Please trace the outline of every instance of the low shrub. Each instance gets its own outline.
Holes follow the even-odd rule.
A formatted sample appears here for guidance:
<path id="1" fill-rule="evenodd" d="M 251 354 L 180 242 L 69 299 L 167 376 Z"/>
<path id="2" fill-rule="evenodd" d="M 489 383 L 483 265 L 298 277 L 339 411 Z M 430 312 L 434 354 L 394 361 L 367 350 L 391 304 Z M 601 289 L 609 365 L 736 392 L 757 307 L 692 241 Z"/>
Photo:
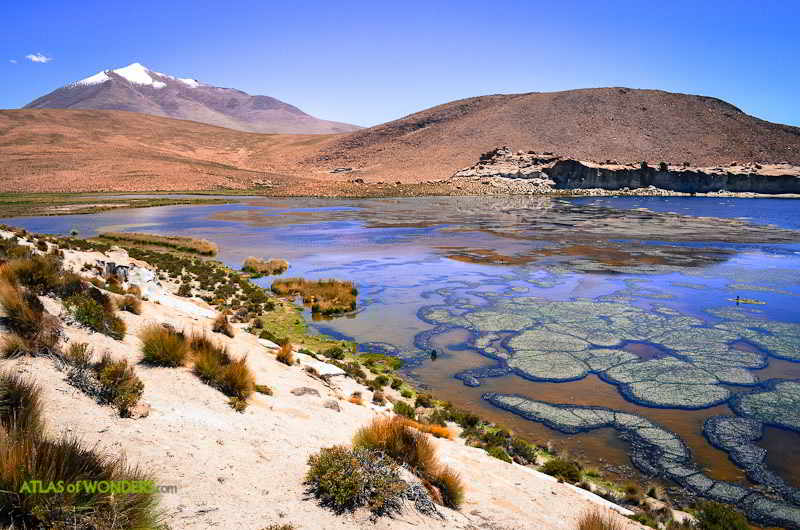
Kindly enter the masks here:
<path id="1" fill-rule="evenodd" d="M 401 400 L 399 400 L 394 403 L 393 409 L 395 413 L 415 421 L 416 417 L 416 413 L 414 407 L 410 405 L 406 402 Z"/>
<path id="2" fill-rule="evenodd" d="M 747 530 L 750 528 L 744 515 L 743 515 L 732 507 L 727 505 L 711 501 L 702 501 L 697 506 L 697 510 L 695 514 L 699 528 L 703 530 Z"/>
<path id="3" fill-rule="evenodd" d="M 218 315 L 213 322 L 212 329 L 214 332 L 223 334 L 229 337 L 234 337 L 234 330 L 231 324 L 228 319 L 228 315 L 223 312 Z"/>
<path id="4" fill-rule="evenodd" d="M 367 507 L 375 515 L 388 515 L 400 512 L 408 485 L 399 477 L 399 468 L 394 461 L 378 452 L 360 448 L 349 449 L 340 445 L 328 448 L 324 448 L 317 454 L 310 457 L 308 463 L 309 467 L 305 479 L 309 494 L 315 495 L 323 506 L 329 507 L 338 513 L 355 510 L 360 507 Z"/>
<path id="5" fill-rule="evenodd" d="M 487 453 L 491 456 L 498 459 L 509 463 L 513 462 L 512 458 L 508 454 L 505 449 L 499 446 L 492 446 L 487 449 Z"/>
<path id="6" fill-rule="evenodd" d="M 608 510 L 603 510 L 597 508 L 583 512 L 579 520 L 576 530 L 623 530 L 625 527 L 621 521 Z"/>
<path id="7" fill-rule="evenodd" d="M 140 316 L 142 309 L 142 304 L 141 299 L 133 295 L 128 294 L 118 299 L 117 304 L 118 309 L 122 311 L 126 311 Z"/>
<path id="8" fill-rule="evenodd" d="M 386 403 L 386 399 L 384 394 L 382 391 L 378 390 L 373 393 L 373 397 L 372 399 L 373 403 L 379 405 L 383 405 Z"/>
<path id="9" fill-rule="evenodd" d="M 62 353 L 62 359 L 68 364 L 73 367 L 80 369 L 88 368 L 91 363 L 92 356 L 92 352 L 87 343 L 77 343 L 75 342 L 70 344 L 66 352 Z"/>
<path id="10" fill-rule="evenodd" d="M 575 483 L 579 481 L 581 477 L 581 473 L 580 466 L 575 462 L 556 457 L 547 461 L 540 469 L 543 473 L 559 478 L 567 482 Z"/>
<path id="11" fill-rule="evenodd" d="M 434 400 L 432 395 L 428 394 L 417 394 L 415 401 L 415 407 L 420 408 L 418 407 L 427 408 L 433 408 L 435 405 Z"/>
<path id="12" fill-rule="evenodd" d="M 401 396 L 404 398 L 408 399 L 412 398 L 414 394 L 413 393 L 411 390 L 405 389 L 401 391 Z"/>
<path id="13" fill-rule="evenodd" d="M 126 417 L 138 402 L 143 392 L 144 385 L 126 360 L 115 360 L 106 352 L 93 367 L 94 372 L 103 390 L 103 400 L 113 405 L 119 412 L 121 416 Z"/>
<path id="14" fill-rule="evenodd" d="M 152 324 L 143 328 L 139 334 L 142 345 L 143 362 L 156 366 L 175 367 L 182 366 L 186 363 L 190 349 L 189 344 L 184 335 L 173 330 L 157 324 Z"/>
<path id="15" fill-rule="evenodd" d="M 112 301 L 104 302 L 108 297 L 96 289 L 90 289 L 89 295 L 83 294 L 74 295 L 63 301 L 78 323 L 92 330 L 109 336 L 117 340 L 123 339 L 126 332 L 126 327 L 124 322 L 114 314 Z"/>
<path id="16" fill-rule="evenodd" d="M 403 384 L 403 380 L 398 378 L 392 378 L 390 385 L 391 388 L 395 390 L 399 390 Z"/>
<path id="17" fill-rule="evenodd" d="M 192 288 L 190 284 L 188 283 L 181 283 L 181 284 L 178 289 L 177 294 L 178 296 L 185 297 L 191 297 L 192 295 Z"/>
<path id="18" fill-rule="evenodd" d="M 329 358 L 337 360 L 341 360 L 345 358 L 345 353 L 343 349 L 339 346 L 334 346 L 322 352 L 323 355 Z"/>
<path id="19" fill-rule="evenodd" d="M 12 284 L 19 284 L 26 287 L 36 294 L 41 295 L 56 291 L 62 280 L 62 269 L 60 261 L 54 255 L 34 255 L 28 258 L 10 260 L 0 270 L 0 275 Z"/>
<path id="20" fill-rule="evenodd" d="M 280 347 L 276 356 L 277 360 L 282 363 L 290 366 L 294 364 L 295 360 L 291 344 L 287 343 Z"/>
<path id="21" fill-rule="evenodd" d="M 526 462 L 532 464 L 536 462 L 538 452 L 534 445 L 518 437 L 513 437 L 511 443 L 511 448 L 515 456 L 522 458 Z"/>

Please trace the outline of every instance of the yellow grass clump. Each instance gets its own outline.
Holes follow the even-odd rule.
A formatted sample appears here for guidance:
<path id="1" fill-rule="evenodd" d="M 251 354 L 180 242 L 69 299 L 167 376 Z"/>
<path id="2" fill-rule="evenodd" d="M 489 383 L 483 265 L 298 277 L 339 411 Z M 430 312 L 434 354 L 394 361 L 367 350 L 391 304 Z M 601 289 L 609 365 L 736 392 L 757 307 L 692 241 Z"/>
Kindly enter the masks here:
<path id="1" fill-rule="evenodd" d="M 624 525 L 608 511 L 603 511 L 599 509 L 594 509 L 584 512 L 578 522 L 576 530 L 623 530 Z"/>
<path id="2" fill-rule="evenodd" d="M 176 250 L 210 256 L 216 255 L 218 251 L 218 247 L 216 243 L 203 239 L 199 239 L 186 236 L 169 236 L 131 232 L 103 232 L 98 235 L 99 238 L 114 241 L 172 248 Z"/>
<path id="3" fill-rule="evenodd" d="M 287 278 L 277 280 L 272 283 L 271 290 L 280 296 L 301 296 L 304 304 L 310 305 L 313 313 L 328 315 L 355 310 L 358 292 L 353 282 L 333 279 L 325 279 L 313 281 L 300 278 Z"/>
<path id="4" fill-rule="evenodd" d="M 432 441 L 426 434 L 417 429 L 418 424 L 402 416 L 394 416 L 389 418 L 383 417 L 376 418 L 368 425 L 357 431 L 353 438 L 353 447 L 381 451 L 395 460 L 404 464 L 431 487 L 436 489 L 444 505 L 457 509 L 463 504 L 464 486 L 458 472 L 440 463 L 436 456 L 436 451 Z"/>
<path id="5" fill-rule="evenodd" d="M 281 274 L 287 270 L 290 264 L 284 259 L 279 259 L 275 258 L 267 260 L 258 257 L 250 256 L 244 260 L 242 267 L 242 271 L 258 275 L 274 275 Z"/>
<path id="6" fill-rule="evenodd" d="M 286 342 L 285 344 L 281 345 L 276 357 L 278 361 L 290 366 L 294 364 L 295 360 L 291 344 Z"/>
<path id="7" fill-rule="evenodd" d="M 139 334 L 142 345 L 143 362 L 158 366 L 175 367 L 182 366 L 186 363 L 190 350 L 189 344 L 184 335 L 164 326 L 157 324 L 150 324 L 142 329 Z"/>

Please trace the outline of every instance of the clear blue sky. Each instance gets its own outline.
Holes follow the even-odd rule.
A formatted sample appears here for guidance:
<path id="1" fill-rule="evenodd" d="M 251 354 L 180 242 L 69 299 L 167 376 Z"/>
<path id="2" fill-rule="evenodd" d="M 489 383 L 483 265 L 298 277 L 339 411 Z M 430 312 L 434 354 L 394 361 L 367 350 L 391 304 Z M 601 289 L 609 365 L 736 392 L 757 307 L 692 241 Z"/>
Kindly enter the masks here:
<path id="1" fill-rule="evenodd" d="M 80 2 L 3 0 L 0 4 L 0 108 L 16 108 L 60 86 L 103 70 L 140 62 L 154 70 L 279 98 L 319 117 L 365 125 L 381 123 L 444 102 L 477 95 L 609 86 L 652 88 L 714 96 L 729 101 L 748 113 L 772 121 L 800 125 L 800 0 L 598 1 L 594 0 L 526 1 L 325 1 L 150 1 L 84 0 Z M 25 57 L 40 54 L 53 60 L 37 63 Z"/>

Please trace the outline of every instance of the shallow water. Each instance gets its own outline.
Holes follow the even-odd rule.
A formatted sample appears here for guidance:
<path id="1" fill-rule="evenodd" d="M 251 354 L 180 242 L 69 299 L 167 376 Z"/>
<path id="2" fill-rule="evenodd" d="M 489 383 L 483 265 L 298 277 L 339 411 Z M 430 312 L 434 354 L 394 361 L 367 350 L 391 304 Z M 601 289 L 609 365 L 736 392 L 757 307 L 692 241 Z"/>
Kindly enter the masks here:
<path id="1" fill-rule="evenodd" d="M 366 351 L 376 342 L 408 360 L 408 375 L 444 398 L 473 409 L 539 442 L 551 439 L 570 452 L 614 465 L 628 464 L 627 446 L 610 428 L 570 436 L 497 408 L 480 398 L 484 392 L 516 394 L 553 403 L 591 405 L 636 413 L 679 435 L 709 477 L 747 484 L 744 474 L 724 452 L 711 446 L 703 435 L 703 421 L 712 416 L 733 415 L 729 397 L 739 393 L 763 390 L 760 381 L 800 377 L 800 237 L 764 226 L 800 229 L 799 202 L 770 199 L 652 198 L 584 198 L 570 201 L 514 197 L 510 198 L 439 198 L 350 200 L 245 198 L 241 204 L 160 207 L 109 212 L 91 215 L 9 219 L 4 222 L 38 232 L 65 234 L 74 229 L 87 236 L 106 230 L 181 234 L 211 239 L 220 245 L 220 259 L 235 268 L 249 255 L 287 258 L 292 265 L 286 275 L 351 279 L 359 285 L 359 310 L 353 315 L 312 323 L 318 330 L 356 339 Z M 760 445 L 768 450 L 767 464 L 792 485 L 800 483 L 800 434 L 787 428 L 767 427 Z M 608 366 L 581 374 L 575 356 L 602 351 L 629 357 L 621 374 Z M 641 375 L 655 385 L 644 390 L 623 382 L 627 369 L 676 359 L 684 363 Z M 666 381 L 677 373 L 680 379 L 714 379 L 670 393 Z M 465 386 L 456 374 L 475 376 L 476 387 Z M 738 372 L 719 376 L 729 364 L 743 367 Z M 426 359 L 430 347 L 441 353 L 435 363 Z M 713 345 L 699 354 L 696 345 Z M 785 411 L 790 422 L 798 412 Z"/>

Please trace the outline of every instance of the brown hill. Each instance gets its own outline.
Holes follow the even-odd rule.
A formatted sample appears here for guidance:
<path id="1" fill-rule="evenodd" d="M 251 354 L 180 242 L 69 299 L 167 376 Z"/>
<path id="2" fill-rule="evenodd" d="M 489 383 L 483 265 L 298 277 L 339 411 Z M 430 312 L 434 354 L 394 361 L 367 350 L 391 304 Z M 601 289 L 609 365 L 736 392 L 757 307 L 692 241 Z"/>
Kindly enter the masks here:
<path id="1" fill-rule="evenodd" d="M 205 123 L 247 132 L 309 134 L 322 134 L 350 132 L 361 128 L 357 126 L 319 119 L 306 113 L 294 106 L 269 96 L 247 94 L 240 90 L 212 86 L 193 79 L 181 78 L 153 71 L 137 62 L 122 68 L 101 71 L 92 76 L 64 86 L 29 103 L 25 108 L 89 109 L 98 110 L 122 110 Z"/>
<path id="2" fill-rule="evenodd" d="M 263 181 L 286 181 L 286 175 L 277 175 L 284 167 L 292 167 L 294 158 L 306 155 L 331 137 L 324 135 L 275 135 L 248 133 L 192 122 L 120 111 L 37 109 L 0 110 L 0 190 L 13 192 L 78 191 L 172 190 L 252 187 Z"/>
<path id="3" fill-rule="evenodd" d="M 558 92 L 484 96 L 455 101 L 416 113 L 401 119 L 343 136 L 306 163 L 310 166 L 343 166 L 363 169 L 364 176 L 386 179 L 417 180 L 448 177 L 456 170 L 473 164 L 482 153 L 503 145 L 509 145 L 516 149 L 550 152 L 580 160 L 635 162 L 645 160 L 656 164 L 661 161 L 678 164 L 688 162 L 695 166 L 708 166 L 739 161 L 800 163 L 800 128 L 768 122 L 745 114 L 734 106 L 715 98 L 658 91 L 621 88 L 598 88 Z"/>
<path id="4" fill-rule="evenodd" d="M 608 88 L 549 93 L 485 96 L 448 103 L 386 124 L 346 134 L 316 135 L 259 134 L 121 111 L 28 109 L 0 112 L 0 191 L 178 190 L 250 187 L 266 180 L 303 186 L 301 192 L 314 191 L 306 186 L 308 179 L 329 181 L 328 190 L 335 189 L 337 181 L 362 177 L 368 180 L 418 182 L 448 178 L 459 169 L 473 165 L 482 153 L 506 144 L 522 150 L 550 151 L 582 160 L 632 162 L 646 160 L 655 166 L 661 161 L 706 166 L 743 162 L 788 162 L 800 166 L 800 128 L 767 122 L 747 115 L 719 99 L 657 91 Z M 352 172 L 333 173 L 334 168 L 354 168 Z"/>

